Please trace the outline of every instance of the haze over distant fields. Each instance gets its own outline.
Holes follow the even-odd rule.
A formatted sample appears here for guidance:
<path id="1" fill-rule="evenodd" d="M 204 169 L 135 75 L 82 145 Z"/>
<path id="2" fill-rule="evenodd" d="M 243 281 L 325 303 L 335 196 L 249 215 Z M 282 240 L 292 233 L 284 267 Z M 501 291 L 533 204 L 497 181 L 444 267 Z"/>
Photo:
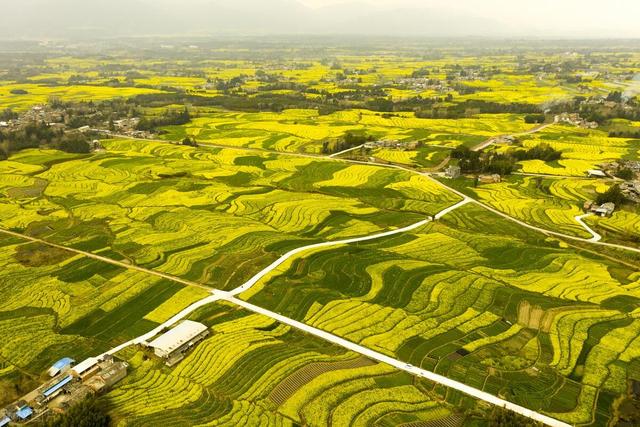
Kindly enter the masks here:
<path id="1" fill-rule="evenodd" d="M 0 38 L 108 37 L 154 35 L 250 35 L 273 34 L 346 35 L 350 34 L 445 37 L 474 36 L 499 37 L 515 37 L 632 38 L 640 37 L 640 0 L 472 0 L 471 0 L 11 0 L 0 3 Z"/>

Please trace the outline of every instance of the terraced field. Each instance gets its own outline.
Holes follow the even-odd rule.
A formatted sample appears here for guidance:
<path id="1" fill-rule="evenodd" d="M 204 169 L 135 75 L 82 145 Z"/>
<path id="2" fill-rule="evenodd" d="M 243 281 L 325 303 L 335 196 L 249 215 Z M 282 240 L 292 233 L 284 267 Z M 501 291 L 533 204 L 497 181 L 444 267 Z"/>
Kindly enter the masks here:
<path id="1" fill-rule="evenodd" d="M 206 425 L 275 425 L 290 426 L 303 423 L 312 426 L 335 425 L 369 425 L 394 415 L 405 423 L 444 420 L 452 414 L 452 406 L 437 401 L 408 375 L 400 374 L 391 367 L 363 359 L 357 355 L 314 339 L 262 316 L 249 313 L 225 304 L 216 304 L 202 309 L 192 317 L 211 326 L 212 336 L 203 342 L 174 370 L 168 371 L 151 360 L 145 360 L 142 353 L 133 349 L 123 355 L 132 364 L 133 372 L 118 388 L 104 397 L 119 426 L 151 425 L 159 423 L 179 426 Z"/>
<path id="2" fill-rule="evenodd" d="M 492 393 L 508 397 L 511 401 L 571 423 L 602 425 L 612 413 L 611 403 L 626 391 L 627 379 L 636 374 L 629 368 L 640 332 L 636 309 L 640 297 L 637 272 L 607 259 L 577 254 L 557 241 L 523 229 L 476 206 L 468 205 L 413 233 L 377 242 L 318 252 L 296 262 L 284 273 L 271 279 L 264 288 L 242 294 L 243 299 L 353 341 L 370 348 Z M 447 391 L 434 387 L 434 391 L 449 399 Z M 452 402 L 463 404 L 458 395 Z"/>
<path id="3" fill-rule="evenodd" d="M 53 150 L 23 150 L 0 162 L 0 227 L 120 262 L 116 265 L 55 247 L 1 235 L 0 250 L 0 405 L 13 401 L 42 382 L 46 367 L 64 355 L 80 361 L 151 331 L 188 306 L 211 295 L 208 289 L 232 290 L 292 249 L 320 242 L 367 236 L 411 225 L 461 201 L 460 197 L 424 176 L 400 170 L 321 158 L 324 143 L 331 151 L 348 132 L 421 145 L 417 150 L 378 148 L 350 154 L 426 170 L 445 163 L 454 147 L 473 147 L 498 135 L 517 135 L 524 149 L 545 143 L 564 153 L 559 162 L 522 161 L 521 172 L 555 177 L 513 175 L 501 183 L 477 186 L 463 178 L 451 184 L 474 198 L 528 224 L 582 238 L 592 237 L 576 220 L 584 202 L 607 190 L 610 182 L 586 179 L 586 172 L 604 162 L 639 158 L 640 140 L 610 137 L 607 131 L 554 125 L 532 135 L 524 114 L 495 112 L 532 111 L 579 96 L 604 95 L 629 87 L 623 80 L 638 72 L 639 55 L 626 53 L 609 68 L 604 58 L 597 74 L 523 71 L 524 61 L 536 70 L 568 64 L 565 54 L 488 54 L 479 57 L 453 46 L 432 52 L 380 48 L 366 55 L 343 48 L 281 52 L 282 60 L 214 47 L 203 57 L 190 47 L 169 48 L 157 61 L 130 57 L 121 53 L 80 58 L 49 55 L 27 66 L 0 67 L 0 108 L 22 112 L 48 101 L 98 101 L 128 98 L 116 116 L 160 118 L 169 110 L 188 108 L 192 120 L 185 125 L 160 127 L 162 141 L 118 139 L 102 140 L 105 149 L 89 154 L 68 154 Z M 382 353 L 572 424 L 590 426 L 611 425 L 632 380 L 640 381 L 640 276 L 632 258 L 616 258 L 616 252 L 544 236 L 470 203 L 424 226 L 377 240 L 315 249 L 294 255 L 240 297 L 247 301 Z M 174 368 L 168 368 L 140 346 L 129 346 L 117 355 L 130 362 L 129 376 L 101 398 L 118 427 L 160 425 L 405 426 L 410 427 L 485 426 L 490 407 L 459 392 L 411 375 L 224 301 L 203 306 L 188 317 L 209 326 L 211 335 Z M 625 206 L 609 218 L 585 218 L 605 240 L 635 246 L 640 240 L 640 210 Z M 106 109 L 91 125 L 110 128 L 113 111 Z M 187 136 L 196 138 L 199 148 L 176 145 Z M 578 52 L 571 58 L 591 64 L 589 55 Z M 617 121 L 627 132 L 639 122 Z M 498 143 L 496 151 L 512 149 Z M 188 59 L 175 60 L 186 50 Z"/>
<path id="4" fill-rule="evenodd" d="M 2 164 L 4 171 L 1 182 L 0 225 L 81 249 L 128 260 L 133 263 L 220 288 L 236 286 L 266 265 L 294 242 L 334 239 L 369 234 L 392 227 L 403 226 L 433 214 L 456 201 L 457 197 L 425 179 L 418 179 L 405 172 L 307 159 L 282 159 L 275 155 L 257 155 L 229 149 L 191 149 L 167 144 L 116 140 L 104 142 L 108 151 L 90 156 L 64 156 L 48 151 L 24 151 Z"/>
<path id="5" fill-rule="evenodd" d="M 162 318 L 158 311 L 172 311 L 186 302 L 183 296 L 186 290 L 180 285 L 139 272 L 134 272 L 43 245 L 2 237 L 0 241 L 0 292 L 4 296 L 0 314 L 0 358 L 5 364 L 0 371 L 0 389 L 3 403 L 16 397 L 17 389 L 11 383 L 24 384 L 25 379 L 38 379 L 51 364 L 63 356 L 81 360 L 154 328 Z M 200 291 L 200 296 L 205 295 L 206 291 Z M 144 316 L 156 313 L 148 319 Z"/>
<path id="6" fill-rule="evenodd" d="M 0 226 L 125 263 L 134 264 L 222 289 L 236 287 L 290 248 L 319 241 L 365 235 L 410 224 L 460 200 L 426 179 L 403 172 L 310 159 L 294 159 L 223 149 L 194 149 L 161 143 L 109 140 L 103 143 L 108 150 L 91 155 L 68 155 L 50 150 L 25 150 L 0 164 Z M 79 361 L 151 330 L 192 303 L 207 296 L 205 289 L 185 287 L 169 281 L 40 244 L 3 238 L 1 290 L 7 297 L 0 311 L 1 360 L 0 385 L 21 378 L 37 378 L 51 362 L 67 355 Z"/>
<path id="7" fill-rule="evenodd" d="M 544 142 L 557 150 L 562 151 L 563 155 L 562 159 L 552 164 L 548 164 L 538 160 L 532 160 L 521 162 L 523 172 L 566 176 L 584 177 L 589 169 L 599 169 L 599 164 L 625 159 L 637 159 L 640 154 L 640 141 L 628 138 L 610 138 L 605 131 L 582 129 L 567 125 L 554 125 L 538 133 L 522 137 L 524 147 L 531 147 Z"/>
<path id="8" fill-rule="evenodd" d="M 186 125 L 166 127 L 167 133 L 162 137 L 168 140 L 179 141 L 188 136 L 195 137 L 198 141 L 236 147 L 259 148 L 281 151 L 320 153 L 323 141 L 337 140 L 350 131 L 363 131 L 374 137 L 410 142 L 417 141 L 448 147 L 455 147 L 462 144 L 472 146 L 496 135 L 516 133 L 528 130 L 531 126 L 524 123 L 522 116 L 513 114 L 486 114 L 467 119 L 417 119 L 413 113 L 399 112 L 389 116 L 366 110 L 348 110 L 320 116 L 317 110 L 286 110 L 281 113 L 241 113 L 210 110 L 202 110 L 199 117 Z M 419 156 L 425 161 L 429 160 L 429 154 L 436 150 L 423 151 Z"/>
<path id="9" fill-rule="evenodd" d="M 512 176 L 503 182 L 473 187 L 471 180 L 457 179 L 455 185 L 471 196 L 496 209 L 510 216 L 539 227 L 577 237 L 590 239 L 591 235 L 576 221 L 575 217 L 584 213 L 583 206 L 585 201 L 594 200 L 599 193 L 604 193 L 613 183 L 609 181 L 596 180 L 581 178 L 559 178 L 524 176 Z M 591 216 L 585 219 L 586 223 L 608 242 L 627 244 L 635 248 L 640 237 L 640 215 L 632 205 L 619 207 L 612 217 Z"/>

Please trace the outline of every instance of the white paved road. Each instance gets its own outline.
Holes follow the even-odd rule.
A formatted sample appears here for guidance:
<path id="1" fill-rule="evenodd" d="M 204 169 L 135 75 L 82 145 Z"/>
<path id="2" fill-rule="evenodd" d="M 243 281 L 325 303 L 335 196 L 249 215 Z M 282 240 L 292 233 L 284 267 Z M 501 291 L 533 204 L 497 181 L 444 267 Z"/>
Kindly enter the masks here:
<path id="1" fill-rule="evenodd" d="M 592 238 L 588 240 L 593 243 L 594 242 L 598 242 L 600 241 L 602 237 L 588 226 L 583 220 L 585 218 L 592 216 L 591 212 L 586 214 L 577 216 L 576 215 L 575 219 L 584 229 L 592 235 Z"/>
<path id="2" fill-rule="evenodd" d="M 423 226 L 432 220 L 426 219 L 405 227 L 368 236 L 347 239 L 334 241 L 329 241 L 305 246 L 294 249 L 283 255 L 271 264 L 258 273 L 245 283 L 231 291 L 230 294 L 236 296 L 246 291 L 252 287 L 265 276 L 270 273 L 286 261 L 296 255 L 309 250 L 328 247 L 337 246 L 373 240 L 411 231 Z M 456 208 L 460 203 L 451 207 L 446 209 L 448 212 Z"/>
<path id="3" fill-rule="evenodd" d="M 337 153 L 332 154 L 327 157 L 331 158 L 338 157 L 343 154 L 362 148 L 365 145 L 363 144 L 344 150 Z"/>
<path id="4" fill-rule="evenodd" d="M 230 296 L 227 300 L 252 312 L 261 314 L 332 343 L 380 362 L 385 363 L 416 376 L 422 377 L 434 382 L 459 391 L 480 400 L 506 408 L 521 415 L 554 427 L 570 427 L 570 425 L 555 419 L 512 403 L 485 392 L 462 383 L 406 363 L 362 346 L 332 334 L 262 308 Z"/>

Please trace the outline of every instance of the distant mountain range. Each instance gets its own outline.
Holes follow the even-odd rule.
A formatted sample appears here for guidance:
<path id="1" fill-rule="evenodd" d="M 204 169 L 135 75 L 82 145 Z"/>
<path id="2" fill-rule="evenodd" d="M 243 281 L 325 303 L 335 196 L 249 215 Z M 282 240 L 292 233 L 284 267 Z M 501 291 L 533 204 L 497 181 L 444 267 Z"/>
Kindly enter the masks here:
<path id="1" fill-rule="evenodd" d="M 92 1 L 88 0 L 22 0 L 3 3 L 0 7 L 0 38 L 110 37 L 151 35 L 232 35 L 289 34 L 337 34 L 455 36 L 476 35 L 502 35 L 500 23 L 464 13 L 454 13 L 446 10 L 408 9 L 379 10 L 365 4 L 346 4 L 315 9 L 307 7 L 295 0 L 197 0 L 175 1 L 126 0 Z"/>

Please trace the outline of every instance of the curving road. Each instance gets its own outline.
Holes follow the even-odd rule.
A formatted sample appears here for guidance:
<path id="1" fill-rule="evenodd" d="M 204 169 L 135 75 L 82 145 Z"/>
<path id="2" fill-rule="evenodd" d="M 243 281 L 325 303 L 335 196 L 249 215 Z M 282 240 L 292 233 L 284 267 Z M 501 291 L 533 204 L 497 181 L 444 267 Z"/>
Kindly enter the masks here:
<path id="1" fill-rule="evenodd" d="M 589 239 L 589 242 L 593 243 L 598 242 L 600 241 L 602 237 L 587 225 L 583 220 L 585 218 L 592 216 L 591 212 L 586 214 L 577 216 L 576 215 L 575 219 L 586 231 L 592 235 L 592 239 Z"/>
<path id="2" fill-rule="evenodd" d="M 640 254 L 640 248 L 631 247 L 623 245 L 603 242 L 594 240 L 593 238 L 589 239 L 582 238 L 554 231 L 531 225 L 523 221 L 508 215 L 476 199 L 474 199 L 434 178 L 432 174 L 420 172 L 409 168 L 398 165 L 380 164 L 374 164 L 367 162 L 354 160 L 340 159 L 333 159 L 331 160 L 358 164 L 362 164 L 381 167 L 397 169 L 420 175 L 429 179 L 434 183 L 445 188 L 461 197 L 466 197 L 473 203 L 493 213 L 519 225 L 546 235 L 560 237 L 566 239 L 602 246 L 634 252 Z"/>
<path id="3" fill-rule="evenodd" d="M 0 229 L 0 233 L 27 240 L 44 244 L 121 267 L 142 272 L 190 286 L 201 288 L 213 292 L 210 296 L 191 305 L 148 333 L 122 344 L 90 360 L 97 360 L 107 354 L 114 354 L 129 346 L 146 342 L 159 333 L 175 324 L 203 306 L 219 301 L 227 301 L 254 312 L 259 313 L 333 343 L 410 373 L 460 391 L 483 401 L 506 408 L 524 416 L 554 427 L 566 427 L 570 425 L 539 413 L 501 399 L 483 391 L 425 370 L 418 368 L 326 332 L 235 298 L 239 294 L 248 290 L 286 261 L 294 256 L 311 249 L 342 245 L 378 239 L 410 231 L 425 225 L 433 219 L 430 218 L 405 227 L 369 236 L 320 243 L 309 245 L 289 251 L 243 284 L 230 292 L 214 290 L 203 285 L 163 273 L 107 258 L 92 253 L 71 248 L 14 232 Z M 385 165 L 359 161 L 340 159 L 332 157 L 308 155 L 296 153 L 286 153 L 274 152 L 278 154 L 323 159 L 398 169 L 424 176 L 461 197 L 461 201 L 435 215 L 434 219 L 439 219 L 456 209 L 469 203 L 474 203 L 506 219 L 525 227 L 545 234 L 583 242 L 627 250 L 640 253 L 640 249 L 597 241 L 601 238 L 582 221 L 583 216 L 575 218 L 593 235 L 592 239 L 584 239 L 533 226 L 503 213 L 448 186 L 427 173 L 423 173 L 398 165 Z M 239 147 L 217 146 L 223 148 L 247 149 Z M 256 150 L 271 152 L 270 150 Z"/>

